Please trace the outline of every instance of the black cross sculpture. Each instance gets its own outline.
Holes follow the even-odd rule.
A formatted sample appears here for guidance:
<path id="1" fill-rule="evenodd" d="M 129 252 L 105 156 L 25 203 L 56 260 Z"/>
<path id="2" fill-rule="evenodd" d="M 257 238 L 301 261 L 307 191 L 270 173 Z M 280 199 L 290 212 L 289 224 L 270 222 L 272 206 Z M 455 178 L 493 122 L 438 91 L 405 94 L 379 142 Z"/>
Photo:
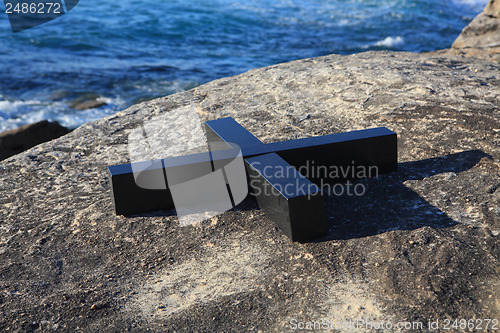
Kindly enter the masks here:
<path id="1" fill-rule="evenodd" d="M 340 169 L 352 167 L 376 168 L 377 174 L 396 171 L 398 166 L 397 161 L 397 134 L 384 127 L 264 144 L 232 118 L 229 117 L 205 122 L 205 128 L 209 146 L 215 143 L 225 145 L 230 152 L 234 144 L 239 145 L 245 164 L 250 192 L 255 196 L 258 204 L 284 233 L 293 241 L 301 241 L 324 235 L 327 231 L 327 226 L 322 191 L 316 184 L 334 183 L 361 178 L 354 174 L 346 174 L 340 179 L 330 179 L 324 174 L 312 174 L 309 179 L 298 172 L 311 166 L 334 166 Z M 205 153 L 182 156 L 108 167 L 111 178 L 111 186 L 116 214 L 127 215 L 150 211 L 174 208 L 173 199 L 167 184 L 165 189 L 148 189 L 138 186 L 133 171 L 143 168 L 145 176 L 161 177 L 172 171 L 184 174 L 184 181 L 201 176 L 207 170 L 204 166 L 208 163 L 213 167 L 235 156 L 224 156 L 223 150 L 221 154 L 217 154 L 215 163 L 213 154 Z M 286 187 L 287 191 L 279 190 Z M 230 184 L 227 184 L 230 193 Z"/>

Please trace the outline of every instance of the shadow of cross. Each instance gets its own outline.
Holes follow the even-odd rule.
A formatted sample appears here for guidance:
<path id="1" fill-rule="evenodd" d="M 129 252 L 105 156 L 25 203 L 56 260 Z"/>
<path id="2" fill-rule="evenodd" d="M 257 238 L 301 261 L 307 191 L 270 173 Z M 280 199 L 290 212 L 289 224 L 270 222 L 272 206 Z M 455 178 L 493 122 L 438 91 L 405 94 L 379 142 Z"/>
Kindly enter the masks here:
<path id="1" fill-rule="evenodd" d="M 343 182 L 353 179 L 360 179 L 397 170 L 397 134 L 384 127 L 264 144 L 232 118 L 229 117 L 205 122 L 205 128 L 210 152 L 128 164 L 109 166 L 108 170 L 111 176 L 111 186 L 116 214 L 127 215 L 150 211 L 174 208 L 173 188 L 181 183 L 203 176 L 208 172 L 226 168 L 224 176 L 227 188 L 233 205 L 239 203 L 234 198 L 235 190 L 226 167 L 234 158 L 236 149 L 244 159 L 247 177 L 247 183 L 251 194 L 256 197 L 258 204 L 283 232 L 293 241 L 301 241 L 325 235 L 327 231 L 327 221 L 321 187 L 326 184 Z M 141 184 L 158 182 L 159 178 L 165 183 L 164 188 L 152 189 Z M 169 173 L 178 175 L 174 184 L 166 180 Z"/>
<path id="2" fill-rule="evenodd" d="M 325 196 L 325 206 L 327 211 L 329 232 L 323 238 L 316 238 L 314 242 L 329 240 L 360 238 L 375 235 L 394 230 L 413 230 L 424 227 L 439 228 L 446 228 L 459 223 L 435 206 L 434 200 L 442 206 L 455 207 L 462 199 L 465 203 L 473 192 L 466 186 L 471 186 L 470 179 L 468 183 L 461 179 L 463 173 L 473 168 L 484 158 L 492 157 L 480 150 L 469 150 L 444 156 L 414 161 L 399 163 L 398 172 L 385 175 L 376 178 L 361 180 L 366 190 L 362 196 L 336 195 Z M 418 193 L 406 185 L 408 181 L 420 184 Z"/>

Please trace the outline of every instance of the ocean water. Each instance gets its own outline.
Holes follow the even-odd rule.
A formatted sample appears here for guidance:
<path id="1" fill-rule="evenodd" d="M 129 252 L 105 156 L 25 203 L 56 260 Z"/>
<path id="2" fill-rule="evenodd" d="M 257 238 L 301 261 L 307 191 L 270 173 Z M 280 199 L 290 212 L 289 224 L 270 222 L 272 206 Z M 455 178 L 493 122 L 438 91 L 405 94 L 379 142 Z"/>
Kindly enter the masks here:
<path id="1" fill-rule="evenodd" d="M 73 10 L 52 22 L 14 34 L 11 30 L 2 2 L 0 6 L 0 131 L 43 119 L 57 120 L 63 125 L 72 128 L 123 109 L 135 103 L 185 90 L 218 78 L 239 74 L 250 69 L 302 58 L 320 56 L 333 53 L 348 54 L 381 49 L 418 52 L 435 50 L 449 47 L 460 32 L 486 5 L 487 0 L 255 0 L 184 0 L 156 1 L 152 0 L 88 1 L 82 0 Z M 70 107 L 72 100 L 93 95 L 106 104 L 100 107 L 77 111 Z"/>

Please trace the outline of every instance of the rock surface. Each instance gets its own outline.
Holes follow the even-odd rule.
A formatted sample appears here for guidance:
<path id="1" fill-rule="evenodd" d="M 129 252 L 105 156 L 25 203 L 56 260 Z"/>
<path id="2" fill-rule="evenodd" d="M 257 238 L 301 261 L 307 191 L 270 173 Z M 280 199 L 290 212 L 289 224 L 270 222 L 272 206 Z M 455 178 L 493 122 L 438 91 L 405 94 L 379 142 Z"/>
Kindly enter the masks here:
<path id="1" fill-rule="evenodd" d="M 495 52 L 500 52 L 500 0 L 490 0 L 490 1 L 482 13 L 475 18 L 462 32 L 452 45 L 453 48 L 493 48 Z"/>
<path id="2" fill-rule="evenodd" d="M 68 129 L 60 125 L 56 122 L 50 122 L 45 120 L 35 123 L 26 125 L 16 129 L 0 133 L 0 161 L 19 153 L 39 144 L 62 136 L 68 133 Z"/>
<path id="3" fill-rule="evenodd" d="M 414 321 L 427 325 L 427 320 L 500 318 L 500 244 L 500 64 L 456 55 L 371 52 L 348 56 L 332 55 L 253 70 L 235 77 L 220 79 L 185 92 L 139 104 L 110 117 L 81 126 L 67 135 L 0 162 L 0 329 L 95 331 L 112 330 L 217 331 L 288 331 L 291 320 L 327 320 Z M 325 238 L 302 244 L 290 242 L 249 199 L 238 208 L 193 226 L 181 227 L 172 210 L 128 217 L 114 215 L 106 166 L 128 162 L 127 135 L 144 121 L 186 105 L 194 105 L 202 120 L 231 116 L 265 142 L 276 141 L 381 126 L 386 126 L 399 134 L 399 172 L 363 181 L 367 191 L 362 197 L 330 196 L 326 198 L 329 232 Z"/>

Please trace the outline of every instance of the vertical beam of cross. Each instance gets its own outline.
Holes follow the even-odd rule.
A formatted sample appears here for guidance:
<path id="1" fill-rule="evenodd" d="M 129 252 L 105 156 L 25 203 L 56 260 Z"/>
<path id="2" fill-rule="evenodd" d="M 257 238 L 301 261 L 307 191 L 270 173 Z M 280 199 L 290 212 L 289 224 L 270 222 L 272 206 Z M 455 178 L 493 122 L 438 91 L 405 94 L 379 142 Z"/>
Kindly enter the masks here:
<path id="1" fill-rule="evenodd" d="M 270 153 L 244 159 L 248 177 L 249 191 L 256 199 L 259 206 L 292 241 L 300 241 L 320 236 L 327 232 L 327 227 L 323 197 L 320 188 L 302 175 L 293 167 L 275 153 Z M 205 127 L 209 148 L 214 146 L 230 148 L 232 144 L 237 144 L 244 151 L 250 146 L 264 148 L 265 144 L 249 132 L 232 118 L 225 118 L 206 122 Z"/>

